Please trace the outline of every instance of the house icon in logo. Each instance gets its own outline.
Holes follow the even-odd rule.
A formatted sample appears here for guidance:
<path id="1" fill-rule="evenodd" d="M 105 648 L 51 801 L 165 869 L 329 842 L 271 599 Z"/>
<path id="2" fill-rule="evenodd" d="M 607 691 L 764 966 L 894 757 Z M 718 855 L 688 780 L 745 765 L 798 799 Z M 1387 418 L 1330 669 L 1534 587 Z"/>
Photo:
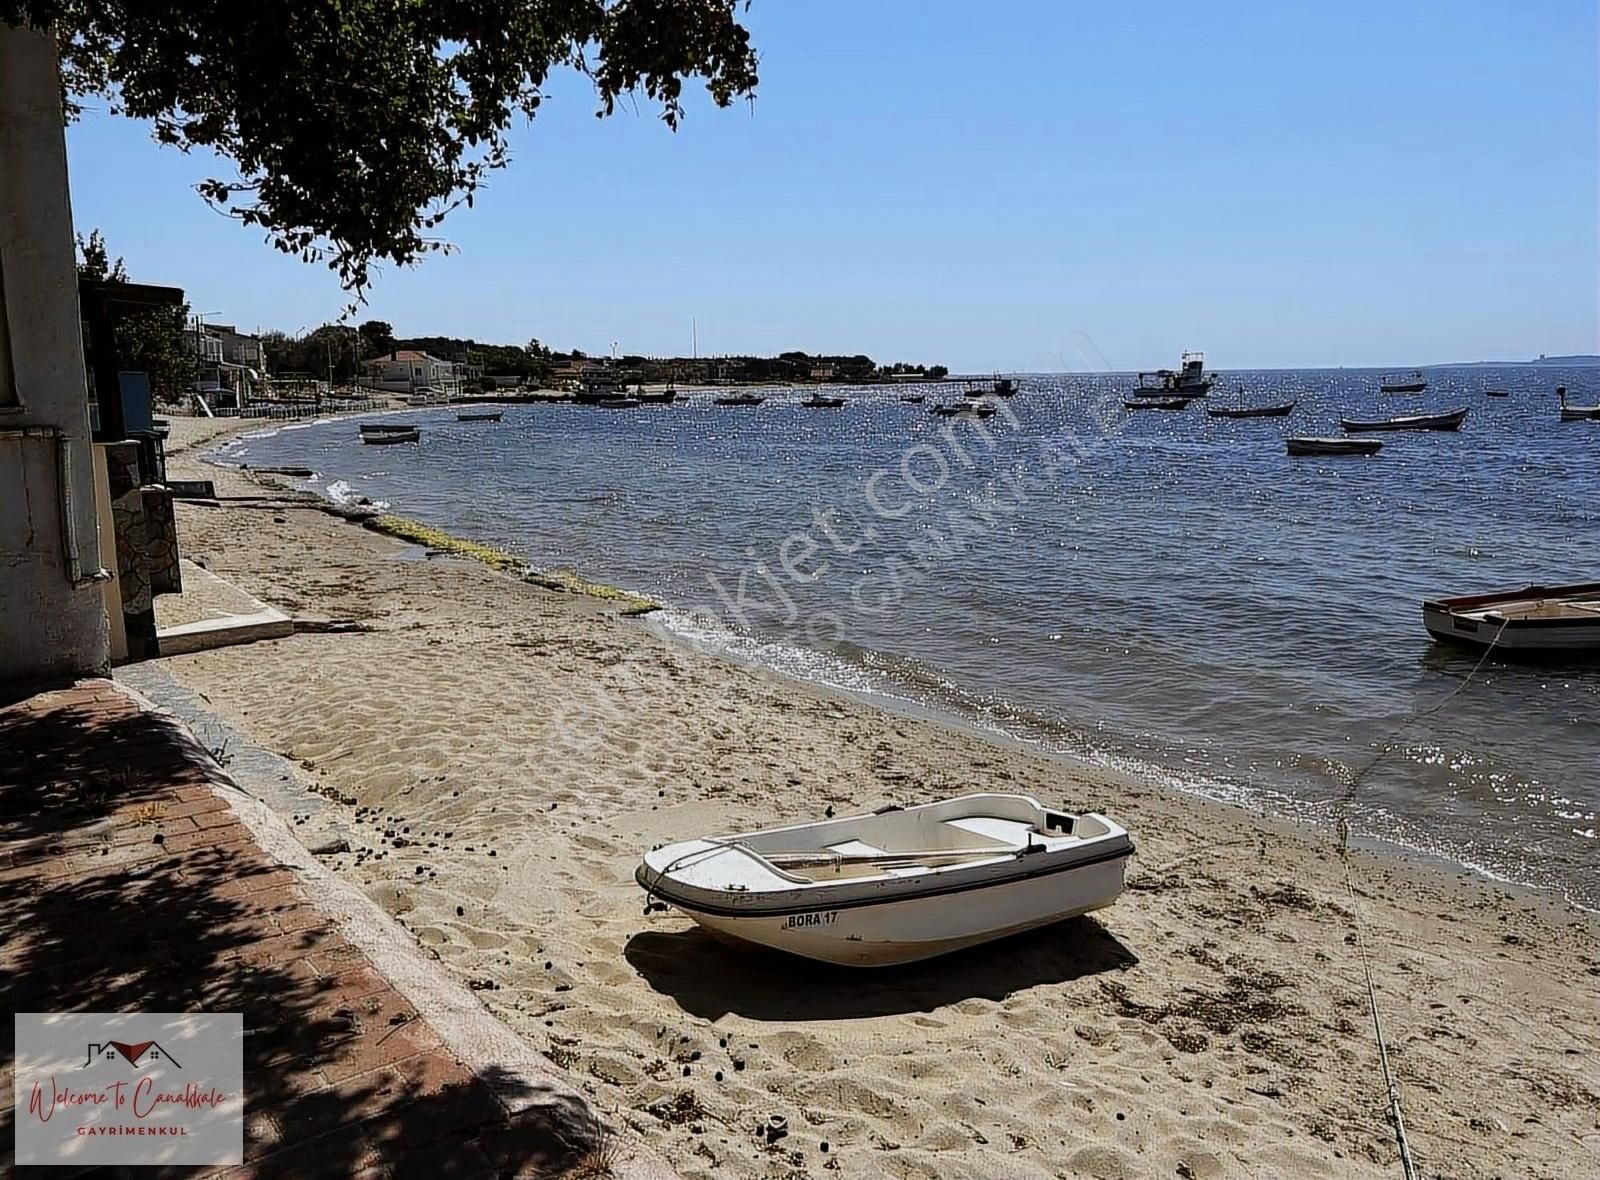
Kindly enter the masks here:
<path id="1" fill-rule="evenodd" d="M 89 1043 L 83 1069 L 96 1061 L 115 1061 L 119 1056 L 135 1068 L 141 1068 L 154 1062 L 167 1061 L 177 1068 L 182 1068 L 180 1063 L 168 1053 L 155 1041 L 132 1043 L 111 1041 L 103 1043 Z"/>

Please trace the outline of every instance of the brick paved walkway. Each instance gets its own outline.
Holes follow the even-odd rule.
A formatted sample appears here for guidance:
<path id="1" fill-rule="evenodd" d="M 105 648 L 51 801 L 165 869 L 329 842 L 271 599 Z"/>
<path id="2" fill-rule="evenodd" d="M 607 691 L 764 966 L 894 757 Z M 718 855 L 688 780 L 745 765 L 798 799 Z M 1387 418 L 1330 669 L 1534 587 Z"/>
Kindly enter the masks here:
<path id="1" fill-rule="evenodd" d="M 482 1041 L 504 1045 L 507 1032 L 476 1004 L 458 1004 L 444 1021 L 423 1013 L 317 903 L 317 891 L 266 851 L 229 802 L 238 793 L 187 733 L 107 680 L 91 680 L 17 701 L 0 700 L 0 997 L 9 1011 L 213 1011 L 245 1014 L 246 1147 L 242 1168 L 167 1170 L 166 1174 L 268 1177 L 476 1177 L 661 1174 L 615 1140 L 616 1171 L 591 1171 L 595 1124 L 576 1096 L 483 1060 Z M 13 1140 L 13 1026 L 8 1017 L 0 1025 L 0 1160 L 9 1167 Z M 484 1026 L 500 1036 L 478 1039 L 475 1066 L 439 1033 Z M 67 1169 L 25 1170 L 59 1178 Z"/>

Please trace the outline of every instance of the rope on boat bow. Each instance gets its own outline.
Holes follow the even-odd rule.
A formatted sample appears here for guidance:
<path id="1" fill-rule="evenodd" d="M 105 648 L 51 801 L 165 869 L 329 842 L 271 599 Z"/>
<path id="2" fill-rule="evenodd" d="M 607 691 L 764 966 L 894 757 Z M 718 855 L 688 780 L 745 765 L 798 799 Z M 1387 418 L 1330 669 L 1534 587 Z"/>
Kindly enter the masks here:
<path id="1" fill-rule="evenodd" d="M 1477 662 L 1458 686 L 1433 705 L 1408 717 L 1395 727 L 1384 740 L 1379 752 L 1360 770 L 1353 775 L 1345 793 L 1344 810 L 1348 811 L 1348 805 L 1353 799 L 1360 782 L 1390 753 L 1389 744 L 1412 724 L 1436 713 L 1450 703 L 1470 685 L 1489 658 L 1511 620 L 1506 616 Z"/>
<path id="2" fill-rule="evenodd" d="M 657 888 L 667 875 L 682 863 L 701 853 L 728 848 L 737 848 L 741 846 L 735 841 L 711 837 L 702 839 L 701 843 L 710 846 L 691 849 L 675 858 L 660 870 L 655 872 L 653 881 L 648 879 L 648 874 L 640 874 L 647 879 L 640 881 L 646 893 L 644 912 L 648 916 L 657 893 Z"/>

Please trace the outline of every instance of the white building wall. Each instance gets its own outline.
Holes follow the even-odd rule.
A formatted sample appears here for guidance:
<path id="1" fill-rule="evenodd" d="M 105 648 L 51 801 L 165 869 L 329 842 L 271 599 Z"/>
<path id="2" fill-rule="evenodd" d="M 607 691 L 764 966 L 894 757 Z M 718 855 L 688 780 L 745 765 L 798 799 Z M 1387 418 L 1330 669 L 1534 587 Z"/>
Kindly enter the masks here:
<path id="1" fill-rule="evenodd" d="M 100 569 L 85 376 L 56 54 L 53 36 L 0 24 L 0 681 L 102 673 L 109 663 L 107 621 L 99 586 L 89 578 Z"/>

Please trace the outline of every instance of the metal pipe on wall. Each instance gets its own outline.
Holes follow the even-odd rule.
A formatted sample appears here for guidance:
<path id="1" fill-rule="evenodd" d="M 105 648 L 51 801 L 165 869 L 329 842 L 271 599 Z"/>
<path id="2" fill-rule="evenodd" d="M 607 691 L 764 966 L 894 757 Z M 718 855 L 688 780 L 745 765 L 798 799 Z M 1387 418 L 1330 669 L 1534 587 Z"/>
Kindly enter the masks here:
<path id="1" fill-rule="evenodd" d="M 110 580 L 113 574 L 103 566 L 89 574 L 84 574 L 81 563 L 74 501 L 72 496 L 71 438 L 54 426 L 24 426 L 24 427 L 0 429 L 0 439 L 20 440 L 34 438 L 53 440 L 56 444 L 57 481 L 60 491 L 61 538 L 70 583 L 76 590 Z"/>

